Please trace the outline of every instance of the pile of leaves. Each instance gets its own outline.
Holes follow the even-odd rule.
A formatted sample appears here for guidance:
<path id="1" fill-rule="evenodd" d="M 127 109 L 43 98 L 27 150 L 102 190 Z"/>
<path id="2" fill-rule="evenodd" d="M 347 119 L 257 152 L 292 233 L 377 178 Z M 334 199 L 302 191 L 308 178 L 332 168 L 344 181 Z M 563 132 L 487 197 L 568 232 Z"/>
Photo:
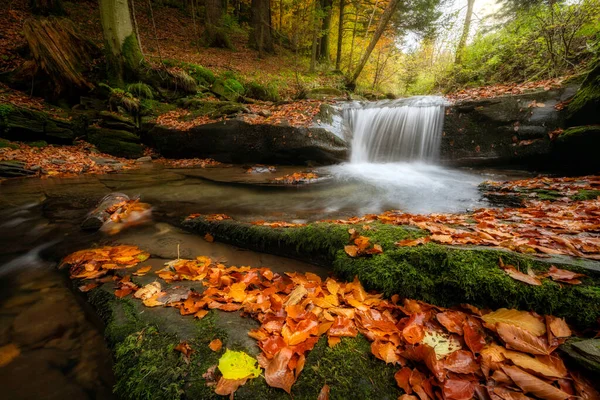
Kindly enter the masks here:
<path id="1" fill-rule="evenodd" d="M 116 157 L 97 152 L 92 144 L 82 142 L 75 145 L 69 146 L 64 146 L 46 145 L 43 147 L 38 147 L 30 146 L 26 144 L 18 143 L 16 149 L 6 148 L 0 149 L 0 161 L 12 160 L 17 161 L 24 162 L 27 169 L 34 167 L 42 177 L 49 176 L 70 177 L 82 174 L 103 174 L 116 172 L 121 169 L 130 169 L 137 168 L 134 161 Z M 98 157 L 114 159 L 119 162 L 118 168 L 114 165 L 101 165 L 96 163 L 91 157 Z"/>
<path id="2" fill-rule="evenodd" d="M 203 281 L 204 292 L 191 290 L 184 294 L 177 288 L 165 292 L 158 281 L 140 288 L 132 287 L 128 277 L 118 280 L 118 291 L 127 291 L 150 307 L 162 305 L 177 308 L 180 314 L 203 318 L 210 309 L 238 311 L 259 321 L 260 327 L 249 332 L 249 336 L 257 340 L 261 351 L 258 362 L 269 385 L 289 392 L 304 368 L 307 353 L 314 348 L 320 337 L 326 337 L 329 345 L 334 347 L 345 337 L 355 337 L 360 333 L 371 342 L 371 352 L 374 357 L 398 367 L 394 380 L 406 393 L 404 399 L 415 399 L 440 398 L 458 400 L 476 398 L 510 399 L 525 398 L 526 393 L 545 399 L 567 399 L 572 397 L 597 398 L 600 394 L 576 372 L 568 370 L 555 349 L 573 334 L 565 321 L 559 318 L 510 309 L 484 310 L 468 305 L 448 309 L 394 295 L 389 300 L 376 293 L 367 293 L 357 278 L 352 282 L 339 282 L 332 278 L 323 279 L 312 273 L 287 273 L 281 276 L 267 268 L 227 267 L 206 257 L 199 257 L 195 260 L 174 260 L 158 273 L 162 279 Z M 108 248 L 80 251 L 66 258 L 63 263 L 71 265 L 72 278 L 80 277 L 88 264 L 92 272 L 120 260 L 121 265 L 127 267 L 144 252 L 129 247 L 124 257 L 122 245 L 118 251 Z M 240 373 L 245 377 L 233 375 L 224 368 L 217 384 L 218 394 L 231 394 L 250 377 L 245 367 Z M 194 350 L 184 346 L 179 351 L 190 353 Z M 254 367 L 251 359 L 247 364 Z"/>
<path id="3" fill-rule="evenodd" d="M 252 124 L 288 124 L 292 126 L 302 126 L 306 127 L 310 126 L 315 122 L 315 118 L 320 111 L 323 101 L 311 100 L 305 100 L 301 101 L 297 101 L 284 104 L 275 104 L 263 103 L 247 105 L 252 114 L 246 114 L 242 116 L 243 120 Z"/>
<path id="4" fill-rule="evenodd" d="M 150 255 L 135 246 L 121 245 L 119 246 L 107 246 L 95 249 L 91 249 L 81 250 L 71 254 L 63 259 L 60 268 L 69 266 L 70 279 L 94 279 L 102 277 L 112 270 L 134 267 L 139 263 L 148 259 Z"/>
<path id="5" fill-rule="evenodd" d="M 203 168 L 215 166 L 222 164 L 215 160 L 210 158 L 202 159 L 198 158 L 188 159 L 173 159 L 159 158 L 154 161 L 170 168 Z"/>
<path id="6" fill-rule="evenodd" d="M 410 239 L 397 242 L 398 246 L 416 246 L 430 241 L 450 245 L 479 245 L 500 247 L 522 253 L 543 254 L 558 254 L 600 260 L 600 199 L 574 202 L 552 202 L 535 201 L 523 208 L 491 209 L 480 209 L 468 214 L 436 214 L 420 215 L 391 211 L 378 215 L 371 214 L 360 218 L 353 218 L 346 220 L 331 220 L 323 222 L 342 224 L 352 224 L 376 221 L 387 224 L 416 226 L 429 232 L 431 236 L 414 240 Z"/>
<path id="7" fill-rule="evenodd" d="M 320 178 L 316 173 L 312 172 L 295 172 L 297 173 L 288 174 L 277 178 L 271 179 L 271 182 L 279 184 L 295 185 L 300 184 L 305 184 L 310 183 L 315 181 Z"/>
<path id="8" fill-rule="evenodd" d="M 306 224 L 300 223 L 291 223 L 283 221 L 270 221 L 259 220 L 251 222 L 251 224 L 261 226 L 265 226 L 273 228 L 284 228 L 299 227 L 306 226 Z"/>
<path id="9" fill-rule="evenodd" d="M 554 88 L 559 88 L 566 77 L 558 78 L 523 83 L 501 84 L 490 86 L 463 89 L 457 92 L 451 93 L 446 95 L 447 98 L 453 101 L 461 101 L 474 100 L 495 97 L 505 95 L 516 95 L 521 94 L 535 90 L 540 89 L 548 91 Z"/>
<path id="10" fill-rule="evenodd" d="M 540 177 L 520 180 L 495 182 L 496 181 L 487 181 L 482 183 L 481 186 L 487 193 L 492 193 L 496 196 L 514 196 L 526 193 L 529 197 L 536 198 L 539 191 L 556 193 L 556 197 L 560 197 L 564 200 L 578 195 L 581 191 L 592 192 L 600 192 L 600 176 L 586 176 L 584 177 Z"/>
<path id="11" fill-rule="evenodd" d="M 206 115 L 200 115 L 193 118 L 185 118 L 191 115 L 190 111 L 183 109 L 178 109 L 164 113 L 158 116 L 156 120 L 157 124 L 176 129 L 185 131 L 197 126 L 206 124 L 217 121 Z"/>
<path id="12" fill-rule="evenodd" d="M 358 231 L 352 228 L 348 230 L 350 235 L 350 240 L 353 244 L 346 245 L 344 248 L 346 254 L 353 258 L 365 255 L 371 255 L 384 253 L 381 245 L 377 244 L 371 244 L 369 237 L 359 235 Z"/>

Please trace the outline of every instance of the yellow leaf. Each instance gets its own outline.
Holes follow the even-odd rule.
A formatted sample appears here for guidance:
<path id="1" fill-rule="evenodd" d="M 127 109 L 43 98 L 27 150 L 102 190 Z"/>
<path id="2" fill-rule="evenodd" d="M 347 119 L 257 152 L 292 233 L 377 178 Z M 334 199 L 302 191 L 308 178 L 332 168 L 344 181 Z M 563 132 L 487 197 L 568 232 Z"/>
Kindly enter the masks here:
<path id="1" fill-rule="evenodd" d="M 238 282 L 240 283 L 235 283 L 231 285 L 230 290 L 228 294 L 233 300 L 234 301 L 240 303 L 244 301 L 246 297 L 245 288 L 246 290 L 246 284 L 243 282 Z"/>
<path id="2" fill-rule="evenodd" d="M 529 312 L 502 308 L 487 314 L 481 318 L 487 323 L 493 325 L 497 323 L 504 323 L 516 326 L 528 331 L 535 336 L 539 336 L 546 333 L 546 325 L 541 321 L 530 313 Z"/>
<path id="3" fill-rule="evenodd" d="M 260 368 L 256 366 L 257 360 L 244 352 L 234 351 L 228 349 L 219 360 L 218 367 L 224 378 L 229 379 L 242 379 L 250 377 L 254 378 L 259 376 L 261 372 Z"/>

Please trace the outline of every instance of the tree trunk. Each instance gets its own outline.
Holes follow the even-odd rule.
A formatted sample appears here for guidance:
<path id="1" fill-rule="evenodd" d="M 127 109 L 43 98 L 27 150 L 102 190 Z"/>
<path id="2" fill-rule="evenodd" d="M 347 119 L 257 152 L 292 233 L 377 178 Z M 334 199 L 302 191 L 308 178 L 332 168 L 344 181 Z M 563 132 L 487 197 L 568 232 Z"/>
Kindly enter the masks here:
<path id="1" fill-rule="evenodd" d="M 320 0 L 315 0 L 314 5 L 313 13 L 312 36 L 311 57 L 309 69 L 309 73 L 314 73 L 316 69 L 316 63 L 318 51 L 319 28 L 320 26 L 319 20 L 320 6 L 321 5 Z"/>
<path id="2" fill-rule="evenodd" d="M 204 42 L 208 47 L 229 48 L 233 48 L 227 34 L 222 23 L 222 19 L 226 11 L 222 0 L 205 0 L 205 23 Z"/>
<path id="3" fill-rule="evenodd" d="M 468 0 L 467 11 L 463 28 L 463 32 L 462 34 L 457 48 L 455 62 L 458 65 L 462 63 L 462 59 L 467 40 L 470 32 L 470 28 L 475 0 Z"/>
<path id="4" fill-rule="evenodd" d="M 321 8 L 323 13 L 323 18 L 321 28 L 321 36 L 320 43 L 319 60 L 323 62 L 330 62 L 330 39 L 331 19 L 333 4 L 333 0 L 321 0 Z"/>
<path id="5" fill-rule="evenodd" d="M 353 90 L 356 86 L 356 82 L 368 60 L 372 52 L 382 35 L 395 11 L 399 4 L 400 0 L 391 0 L 383 14 L 374 33 L 374 35 L 354 72 L 349 80 L 347 85 L 349 89 Z"/>
<path id="6" fill-rule="evenodd" d="M 105 44 L 105 52 L 107 60 L 109 80 L 120 86 L 125 80 L 134 80 L 138 78 L 139 74 L 139 70 L 144 61 L 133 26 L 129 6 L 127 0 L 99 0 L 100 12 Z"/>
<path id="7" fill-rule="evenodd" d="M 65 13 L 61 0 L 29 0 L 29 4 L 31 9 L 34 14 L 47 16 L 50 15 L 64 15 Z"/>
<path id="8" fill-rule="evenodd" d="M 344 10 L 346 2 L 345 0 L 340 0 L 339 19 L 337 47 L 336 62 L 335 70 L 341 71 L 341 62 L 342 52 L 343 36 L 344 14 Z"/>
<path id="9" fill-rule="evenodd" d="M 251 23 L 252 31 L 250 35 L 249 42 L 250 47 L 258 50 L 260 55 L 264 52 L 270 53 L 274 53 L 274 48 L 271 30 L 271 13 L 270 0 L 252 0 L 251 5 L 251 14 L 252 12 Z"/>

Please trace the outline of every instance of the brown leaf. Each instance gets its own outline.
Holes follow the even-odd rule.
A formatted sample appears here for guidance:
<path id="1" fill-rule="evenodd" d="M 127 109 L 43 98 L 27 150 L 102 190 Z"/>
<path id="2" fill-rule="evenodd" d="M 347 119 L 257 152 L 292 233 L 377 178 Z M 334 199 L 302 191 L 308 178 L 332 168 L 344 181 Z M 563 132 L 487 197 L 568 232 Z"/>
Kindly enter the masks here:
<path id="1" fill-rule="evenodd" d="M 539 336 L 546 333 L 546 326 L 540 319 L 528 312 L 511 309 L 502 308 L 482 316 L 482 320 L 489 324 L 493 325 L 500 322 L 517 326 L 528 331 L 535 336 Z"/>
<path id="2" fill-rule="evenodd" d="M 532 354 L 541 355 L 549 355 L 552 351 L 549 346 L 546 339 L 543 337 L 539 337 L 532 334 L 528 331 L 513 325 L 502 323 L 497 323 L 497 332 L 500 337 L 510 348 Z"/>
<path id="3" fill-rule="evenodd" d="M 325 384 L 320 391 L 318 396 L 317 399 L 318 400 L 329 400 L 330 391 L 330 387 L 326 384 Z"/>
<path id="4" fill-rule="evenodd" d="M 517 270 L 511 266 L 505 266 L 504 270 L 510 277 L 516 280 L 526 283 L 530 285 L 538 286 L 542 285 L 541 281 L 536 277 L 534 277 L 528 274 L 523 273 Z"/>
<path id="5" fill-rule="evenodd" d="M 502 369 L 515 383 L 518 387 L 522 389 L 524 393 L 530 393 L 542 399 L 551 400 L 564 400 L 569 399 L 570 395 L 540 379 L 524 371 L 517 367 L 511 366 L 503 366 Z"/>
<path id="6" fill-rule="evenodd" d="M 224 396 L 232 395 L 239 387 L 243 385 L 247 382 L 248 378 L 238 379 L 227 379 L 221 376 L 215 388 L 215 393 L 219 395 Z"/>
<path id="7" fill-rule="evenodd" d="M 428 235 L 427 237 L 423 237 L 416 239 L 407 239 L 399 241 L 395 243 L 397 246 L 408 247 L 412 247 L 428 243 L 432 240 L 431 239 Z"/>
<path id="8" fill-rule="evenodd" d="M 214 242 L 214 238 L 210 233 L 206 233 L 204 237 L 205 240 L 210 243 Z"/>
<path id="9" fill-rule="evenodd" d="M 570 329 L 563 318 L 559 318 L 552 316 L 545 316 L 548 330 L 550 330 L 555 337 L 561 338 L 568 337 L 572 335 L 572 333 Z"/>
<path id="10" fill-rule="evenodd" d="M 265 379 L 268 385 L 272 387 L 280 388 L 289 393 L 291 392 L 291 387 L 295 381 L 294 372 L 287 367 L 294 353 L 291 349 L 286 347 L 280 350 L 269 362 L 265 370 Z"/>
<path id="11" fill-rule="evenodd" d="M 466 314 L 462 312 L 458 311 L 444 311 L 446 312 L 437 313 L 436 318 L 440 324 L 450 332 L 458 334 L 462 336 L 464 334 L 463 329 L 463 325 L 466 318 Z"/>
<path id="12" fill-rule="evenodd" d="M 563 269 L 559 269 L 554 266 L 551 266 L 547 273 L 553 280 L 567 283 L 578 278 L 587 276 L 585 274 L 577 273 Z M 577 282 L 581 283 L 580 281 Z"/>
<path id="13" fill-rule="evenodd" d="M 0 367 L 3 367 L 9 364 L 16 358 L 21 354 L 20 350 L 18 346 L 11 342 L 10 344 L 0 347 Z"/>
<path id="14" fill-rule="evenodd" d="M 397 384 L 400 388 L 404 390 L 404 392 L 410 395 L 412 392 L 411 386 L 409 381 L 412 373 L 411 369 L 407 367 L 403 367 L 403 368 L 396 372 L 394 376 Z"/>
<path id="15" fill-rule="evenodd" d="M 480 352 L 485 347 L 486 343 L 485 337 L 486 337 L 484 330 L 479 321 L 472 317 L 468 316 L 464 324 L 463 323 L 464 338 L 465 342 L 471 351 L 475 354 Z"/>
<path id="16" fill-rule="evenodd" d="M 465 380 L 448 379 L 443 382 L 442 388 L 443 394 L 445 399 L 450 400 L 469 400 L 473 398 L 474 392 L 474 386 L 472 382 Z"/>
<path id="17" fill-rule="evenodd" d="M 475 373 L 480 370 L 480 366 L 476 361 L 472 353 L 468 351 L 462 350 L 457 350 L 452 353 L 447 357 L 443 361 L 443 367 L 448 370 L 452 372 L 464 374 L 468 374 Z"/>
<path id="18" fill-rule="evenodd" d="M 529 370 L 546 377 L 562 378 L 567 376 L 568 372 L 559 356 L 542 356 L 538 355 L 533 357 L 523 353 L 507 350 L 506 349 L 503 353 L 506 358 L 509 359 L 517 366 L 524 369 Z"/>

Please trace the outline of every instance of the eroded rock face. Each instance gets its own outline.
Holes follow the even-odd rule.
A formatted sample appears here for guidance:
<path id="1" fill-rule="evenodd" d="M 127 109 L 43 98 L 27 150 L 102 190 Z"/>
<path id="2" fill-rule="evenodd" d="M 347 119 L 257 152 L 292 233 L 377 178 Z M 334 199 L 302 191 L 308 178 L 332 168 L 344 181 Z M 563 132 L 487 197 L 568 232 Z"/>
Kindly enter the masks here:
<path id="1" fill-rule="evenodd" d="M 560 89 L 480 100 L 459 102 L 447 108 L 446 113 L 441 153 L 443 162 L 452 165 L 468 166 L 477 165 L 499 165 L 518 164 L 535 167 L 546 167 L 552 163 L 554 146 L 549 134 L 559 128 L 564 127 L 565 112 L 556 110 L 555 106 L 573 96 L 578 88 L 575 84 Z"/>
<path id="2" fill-rule="evenodd" d="M 319 127 L 295 127 L 282 125 L 252 124 L 236 119 L 198 126 L 186 131 L 159 125 L 150 128 L 143 138 L 146 143 L 157 149 L 161 155 L 170 158 L 212 158 L 218 161 L 230 163 L 270 163 L 303 165 L 308 164 L 330 164 L 346 160 L 348 155 L 348 147 L 346 142 L 325 128 Z"/>

